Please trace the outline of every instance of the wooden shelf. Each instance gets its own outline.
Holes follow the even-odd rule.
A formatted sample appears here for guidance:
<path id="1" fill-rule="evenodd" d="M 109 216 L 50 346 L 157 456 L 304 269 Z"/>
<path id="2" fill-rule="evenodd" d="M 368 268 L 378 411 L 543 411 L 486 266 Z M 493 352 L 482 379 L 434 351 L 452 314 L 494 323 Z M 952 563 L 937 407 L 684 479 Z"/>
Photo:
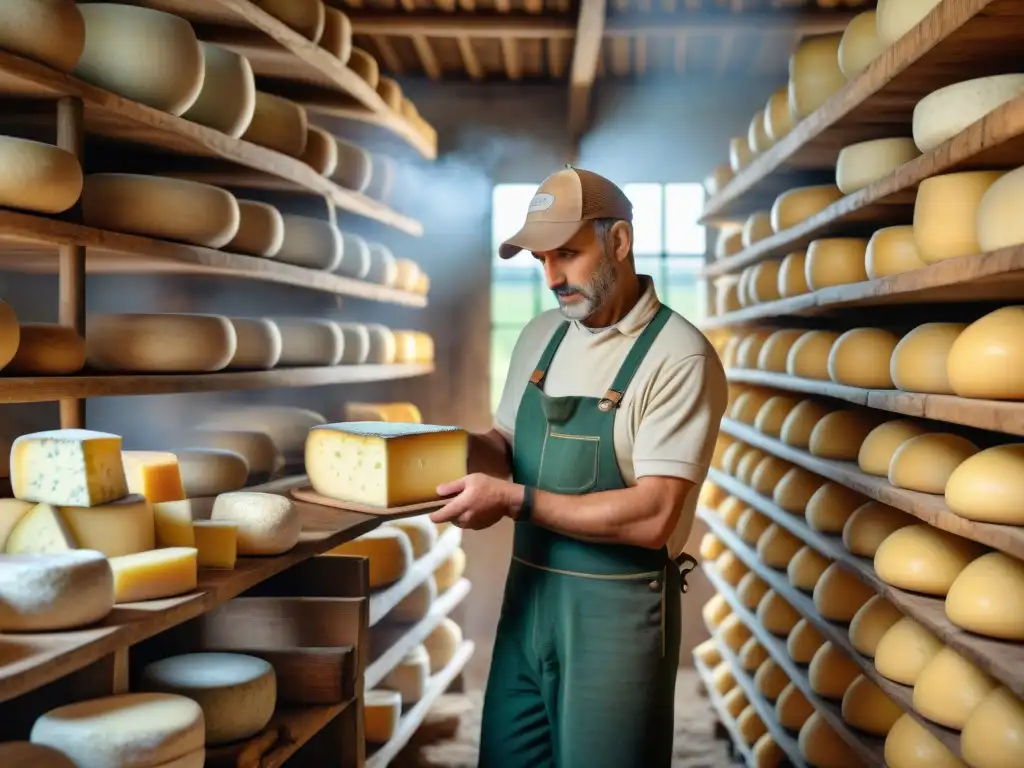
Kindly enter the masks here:
<path id="1" fill-rule="evenodd" d="M 409 742 L 438 698 L 446 691 L 453 681 L 462 671 L 472 657 L 476 645 L 471 641 L 464 641 L 456 652 L 450 663 L 442 670 L 431 677 L 424 696 L 410 708 L 403 713 L 397 730 L 391 739 L 366 758 L 366 768 L 383 768 L 389 764 Z"/>
<path id="2" fill-rule="evenodd" d="M 408 595 L 433 575 L 445 560 L 462 544 L 462 529 L 451 527 L 439 537 L 436 544 L 427 554 L 415 561 L 405 576 L 390 586 L 371 593 L 369 601 L 369 623 L 371 627 L 376 625 Z"/>
<path id="3" fill-rule="evenodd" d="M 706 202 L 702 223 L 755 210 L 758 203 L 764 204 L 765 192 L 777 183 L 776 173 L 783 170 L 833 168 L 840 149 L 848 145 L 871 139 L 909 135 L 913 110 L 920 98 L 946 85 L 978 77 L 1015 71 L 1015 58 L 1019 53 L 1020 32 L 1024 32 L 1024 10 L 1016 0 L 945 0 L 916 27 L 903 37 L 768 151 L 758 156 L 717 194 Z"/>
<path id="4" fill-rule="evenodd" d="M 266 176 L 261 180 L 253 180 L 250 172 L 243 170 L 237 173 L 236 186 L 256 185 L 262 188 L 287 189 L 328 198 L 340 210 L 376 221 L 413 236 L 422 236 L 422 224 L 364 195 L 343 188 L 316 173 L 312 168 L 299 160 L 129 100 L 24 58 L 0 50 L 0 94 L 19 98 L 38 99 L 56 99 L 66 96 L 81 98 L 84 108 L 86 133 L 135 144 L 140 144 L 180 154 L 229 161 Z M 220 173 L 223 183 L 228 184 L 232 179 Z M 17 121 L 18 115 L 4 116 Z"/>
<path id="5" fill-rule="evenodd" d="M 740 757 L 744 766 L 751 766 L 756 765 L 751 748 L 745 742 L 738 730 L 737 724 L 725 708 L 722 698 L 715 690 L 711 671 L 700 660 L 694 658 L 694 666 L 705 687 L 709 701 L 718 719 L 729 735 L 733 747 Z"/>
<path id="6" fill-rule="evenodd" d="M 727 374 L 729 382 L 769 387 L 789 392 L 828 397 L 866 407 L 908 416 L 929 419 L 1014 435 L 1024 435 L 1024 403 L 1005 401 L 978 400 L 946 395 L 935 395 L 894 390 L 871 390 L 837 384 L 832 382 L 793 377 L 785 374 L 756 370 L 729 368 Z"/>

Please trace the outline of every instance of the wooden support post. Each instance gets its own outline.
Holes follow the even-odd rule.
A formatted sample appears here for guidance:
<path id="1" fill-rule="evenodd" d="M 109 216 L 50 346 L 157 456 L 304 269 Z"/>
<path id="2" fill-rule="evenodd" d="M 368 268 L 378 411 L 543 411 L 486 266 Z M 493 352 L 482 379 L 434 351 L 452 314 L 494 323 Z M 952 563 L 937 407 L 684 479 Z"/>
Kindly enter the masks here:
<path id="1" fill-rule="evenodd" d="M 82 246 L 62 244 L 59 248 L 59 324 L 74 328 L 84 339 L 85 333 L 85 267 L 86 249 Z M 57 146 L 71 152 L 82 162 L 84 143 L 84 112 L 82 100 L 65 96 L 57 102 Z M 61 399 L 60 404 L 60 424 L 62 428 L 85 428 L 85 402 L 80 399 Z M 68 214 L 74 219 L 80 219 L 81 212 L 79 203 Z"/>

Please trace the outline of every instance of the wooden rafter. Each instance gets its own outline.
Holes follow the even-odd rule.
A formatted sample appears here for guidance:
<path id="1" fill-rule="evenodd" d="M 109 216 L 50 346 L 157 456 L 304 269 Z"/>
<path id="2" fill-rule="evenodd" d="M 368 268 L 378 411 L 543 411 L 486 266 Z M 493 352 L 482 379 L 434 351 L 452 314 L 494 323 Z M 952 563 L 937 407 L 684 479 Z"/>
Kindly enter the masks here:
<path id="1" fill-rule="evenodd" d="M 577 153 L 577 147 L 587 126 L 591 90 L 597 74 L 597 65 L 605 30 L 606 0 L 580 0 L 579 16 L 577 24 L 570 76 L 570 84 L 568 126 L 571 150 L 574 158 Z"/>
<path id="2" fill-rule="evenodd" d="M 458 37 L 457 43 L 466 71 L 470 78 L 474 80 L 479 80 L 483 78 L 484 72 L 479 60 L 472 47 L 472 42 L 470 38 L 466 37 Z"/>
<path id="3" fill-rule="evenodd" d="M 441 68 L 426 36 L 422 35 L 413 35 L 412 40 L 413 44 L 424 70 L 430 79 L 437 80 L 441 78 Z"/>

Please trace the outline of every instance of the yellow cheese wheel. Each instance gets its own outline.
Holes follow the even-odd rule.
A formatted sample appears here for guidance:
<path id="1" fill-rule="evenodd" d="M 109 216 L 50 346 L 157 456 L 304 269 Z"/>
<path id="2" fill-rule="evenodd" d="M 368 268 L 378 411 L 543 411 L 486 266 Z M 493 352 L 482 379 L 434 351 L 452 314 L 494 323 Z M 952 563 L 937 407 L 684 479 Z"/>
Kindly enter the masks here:
<path id="1" fill-rule="evenodd" d="M 890 371 L 894 385 L 904 391 L 938 394 L 954 394 L 947 373 L 947 365 L 950 352 L 956 340 L 968 325 L 959 323 L 928 323 L 917 327 L 901 339 L 893 352 Z"/>
<path id="2" fill-rule="evenodd" d="M 809 764 L 818 768 L 863 768 L 860 760 L 844 739 L 831 727 L 820 712 L 814 711 L 800 729 L 798 744 L 801 754 Z"/>
<path id="3" fill-rule="evenodd" d="M 337 9 L 330 7 L 325 7 L 325 16 L 323 33 L 318 43 L 320 47 L 326 50 L 336 57 L 342 65 L 348 64 L 352 50 L 352 38 L 353 32 L 350 18 L 344 13 Z"/>
<path id="4" fill-rule="evenodd" d="M 885 765 L 891 768 L 968 768 L 940 740 L 922 725 L 909 713 L 904 713 L 890 729 L 885 741 L 884 752 Z"/>
<path id="5" fill-rule="evenodd" d="M 966 762 L 977 768 L 1014 768 L 1024 764 L 1024 703 L 1005 687 L 998 687 L 987 695 L 974 709 L 966 721 L 961 732 L 960 747 Z"/>
<path id="6" fill-rule="evenodd" d="M 203 82 L 198 98 L 182 115 L 185 119 L 214 129 L 234 138 L 240 138 L 248 128 L 254 116 L 256 105 L 256 88 L 254 72 L 248 59 L 239 54 L 217 45 L 205 42 L 201 44 L 204 60 L 204 73 Z"/>
<path id="7" fill-rule="evenodd" d="M 758 667 L 754 681 L 759 692 L 768 700 L 774 702 L 789 683 L 790 681 L 784 670 L 774 660 L 769 658 Z"/>
<path id="8" fill-rule="evenodd" d="M 709 481 L 705 481 L 701 488 L 698 503 L 700 506 L 711 509 L 716 509 L 728 496 L 727 492 L 715 483 Z M 404 421 L 405 419 L 394 418 L 388 420 L 399 421 Z"/>
<path id="9" fill-rule="evenodd" d="M 874 11 L 867 11 L 856 15 L 848 24 L 842 36 L 838 50 L 838 61 L 840 69 L 847 80 L 853 79 L 871 64 L 884 50 L 886 46 L 878 37 L 876 26 L 876 15 Z"/>
<path id="10" fill-rule="evenodd" d="M 68 210 L 78 201 L 83 189 L 83 174 L 78 160 L 73 153 L 50 144 L 0 135 L 0 206 L 50 214 L 61 213 Z M 5 34 L 0 30 L 0 38 Z M 4 12 L 0 10 L 0 19 Z"/>
<path id="11" fill-rule="evenodd" d="M 323 129 L 316 126 L 309 125 L 307 129 L 307 135 L 305 151 L 299 159 L 314 170 L 319 175 L 329 177 L 334 173 L 338 162 L 338 146 L 333 136 Z"/>
<path id="12" fill-rule="evenodd" d="M 811 454 L 822 458 L 843 461 L 856 461 L 862 444 L 868 435 L 878 424 L 878 417 L 873 413 L 856 410 L 840 410 L 828 414 L 821 419 L 811 432 L 808 449 Z"/>
<path id="13" fill-rule="evenodd" d="M 737 286 L 737 296 L 741 307 L 747 307 L 752 305 L 752 299 L 750 293 L 750 284 L 752 276 L 751 268 L 749 267 L 742 270 Z"/>
<path id="14" fill-rule="evenodd" d="M 978 254 L 981 250 L 977 234 L 977 211 L 984 194 L 1003 174 L 996 171 L 974 171 L 934 176 L 923 180 L 919 186 L 915 204 L 913 224 L 915 241 L 920 258 L 927 264 L 934 264 L 944 260 Z"/>
<path id="15" fill-rule="evenodd" d="M 750 215 L 745 221 L 742 230 L 742 243 L 745 248 L 749 248 L 754 244 L 769 237 L 773 234 L 771 223 L 770 214 L 764 210 Z"/>
<path id="16" fill-rule="evenodd" d="M 890 373 L 890 361 L 900 338 L 888 330 L 876 328 L 857 328 L 844 332 L 836 341 L 831 348 L 828 360 L 828 370 L 830 378 L 838 384 L 871 389 L 893 389 L 893 383 Z"/>
<path id="17" fill-rule="evenodd" d="M 754 572 L 750 572 L 741 579 L 737 588 L 737 594 L 743 604 L 751 610 L 755 610 L 760 601 L 770 589 L 767 583 L 763 580 Z"/>
<path id="18" fill-rule="evenodd" d="M 811 528 L 826 534 L 840 534 L 849 518 L 855 510 L 868 500 L 861 494 L 843 485 L 832 482 L 826 482 L 813 495 L 805 508 L 805 516 Z"/>
<path id="19" fill-rule="evenodd" d="M 363 49 L 355 46 L 352 47 L 348 66 L 355 74 L 366 82 L 371 88 L 376 89 L 380 76 L 380 71 L 379 64 L 373 56 Z"/>
<path id="20" fill-rule="evenodd" d="M 814 656 L 825 643 L 825 639 L 820 633 L 805 617 L 794 626 L 787 639 L 787 652 L 796 663 L 803 665 L 810 664 Z"/>
<path id="21" fill-rule="evenodd" d="M 76 373 L 84 366 L 86 354 L 84 340 L 74 328 L 48 323 L 21 323 L 20 328 L 20 338 L 16 353 L 3 369 L 5 374 L 29 376 L 49 376 L 66 375 Z"/>
<path id="22" fill-rule="evenodd" d="M 765 733 L 755 742 L 753 750 L 754 768 L 777 768 L 787 764 L 787 760 L 786 755 L 782 748 L 776 743 L 771 733 Z"/>
<path id="23" fill-rule="evenodd" d="M 768 136 L 766 132 L 764 120 L 765 117 L 764 110 L 758 110 L 754 115 L 750 123 L 747 136 L 749 145 L 753 153 L 758 154 L 763 152 L 770 148 L 773 142 Z"/>
<path id="24" fill-rule="evenodd" d="M 880 579 L 893 586 L 910 591 L 937 596 L 945 596 L 955 580 L 968 564 L 984 553 L 984 546 L 926 524 L 915 524 L 903 527 L 893 533 L 879 546 L 874 559 L 874 567 Z"/>
<path id="25" fill-rule="evenodd" d="M 758 463 L 751 477 L 750 487 L 762 496 L 770 497 L 777 485 L 793 466 L 792 464 L 774 456 L 767 456 Z"/>
<path id="26" fill-rule="evenodd" d="M 879 139 L 862 142 L 844 147 L 840 152 L 836 166 L 836 184 L 844 194 L 849 195 L 893 174 L 899 167 L 917 157 L 920 153 L 911 138 L 902 138 Z"/>
<path id="27" fill-rule="evenodd" d="M 723 620 L 716 630 L 716 637 L 727 647 L 734 653 L 738 653 L 744 644 L 752 635 L 750 630 L 737 615 L 731 614 Z"/>
<path id="28" fill-rule="evenodd" d="M 808 670 L 808 679 L 812 690 L 823 698 L 837 700 L 841 700 L 847 689 L 860 674 L 860 668 L 842 649 L 827 641 L 814 655 Z"/>
<path id="29" fill-rule="evenodd" d="M 742 235 L 742 228 L 736 228 L 734 229 L 725 229 L 721 230 L 715 244 L 715 258 L 720 259 L 727 258 L 736 254 L 743 250 Z"/>
<path id="30" fill-rule="evenodd" d="M 693 657 L 698 660 L 706 666 L 711 667 L 717 666 L 721 661 L 721 655 L 716 642 L 713 638 L 705 641 L 693 648 Z"/>
<path id="31" fill-rule="evenodd" d="M 1002 105 L 1024 94 L 1024 74 L 1000 74 L 951 84 L 930 93 L 918 101 L 914 109 L 912 119 L 912 131 L 915 142 L 922 152 L 932 151 Z"/>
<path id="32" fill-rule="evenodd" d="M 732 689 L 723 697 L 722 702 L 727 713 L 735 720 L 749 704 L 746 693 L 741 687 L 737 686 Z"/>
<path id="33" fill-rule="evenodd" d="M 788 93 L 787 87 L 781 87 L 774 92 L 769 99 L 764 112 L 765 132 L 773 142 L 777 142 L 790 132 L 793 126 L 793 120 L 789 110 Z"/>
<path id="34" fill-rule="evenodd" d="M 792 559 L 787 567 L 787 574 L 791 585 L 800 590 L 813 593 L 816 585 L 821 576 L 831 564 L 830 560 L 809 546 L 804 546 Z"/>
<path id="35" fill-rule="evenodd" d="M 754 155 L 745 136 L 740 137 L 733 137 L 729 143 L 729 160 L 731 169 L 737 174 L 750 163 L 754 159 Z"/>
<path id="36" fill-rule="evenodd" d="M 771 520 L 754 508 L 748 508 L 741 517 L 737 526 L 737 533 L 744 542 L 755 547 L 758 540 L 771 524 Z"/>
<path id="37" fill-rule="evenodd" d="M 978 452 L 978 447 L 961 436 L 945 433 L 927 433 L 909 439 L 897 448 L 891 460 L 888 475 L 889 482 L 896 487 L 926 493 L 943 494 L 950 475 L 965 460 Z"/>
<path id="38" fill-rule="evenodd" d="M 795 684 L 791 682 L 779 697 L 776 703 L 776 715 L 780 725 L 790 731 L 799 731 L 809 718 L 814 714 L 815 710 L 803 693 Z"/>
<path id="39" fill-rule="evenodd" d="M 757 542 L 757 554 L 762 563 L 774 569 L 785 571 L 789 562 L 803 546 L 802 542 L 776 523 L 772 523 Z"/>
<path id="40" fill-rule="evenodd" d="M 813 597 L 815 606 L 823 617 L 831 621 L 848 624 L 863 605 L 876 594 L 874 590 L 859 580 L 850 572 L 835 562 L 824 572 L 814 588 Z"/>
<path id="41" fill-rule="evenodd" d="M 716 282 L 716 294 L 715 315 L 724 315 L 742 308 L 740 303 L 738 290 L 739 286 L 738 281 L 734 280 L 720 280 Z M 723 355 L 723 363 L 727 368 L 732 365 L 728 360 L 728 355 Z"/>
<path id="42" fill-rule="evenodd" d="M 758 465 L 766 456 L 764 452 L 755 448 L 745 453 L 737 466 L 736 479 L 745 485 L 750 485 L 754 471 Z"/>
<path id="43" fill-rule="evenodd" d="M 711 464 L 711 468 L 722 469 L 724 456 L 726 450 L 736 443 L 730 436 L 721 434 L 716 442 Z"/>
<path id="44" fill-rule="evenodd" d="M 760 350 L 756 367 L 761 370 L 784 373 L 786 372 L 786 363 L 790 349 L 805 332 L 801 329 L 782 329 L 773 332 L 765 341 Z"/>
<path id="45" fill-rule="evenodd" d="M 749 673 L 755 672 L 769 657 L 767 650 L 760 643 L 756 637 L 751 637 L 743 646 L 738 656 L 738 659 L 742 668 Z"/>
<path id="46" fill-rule="evenodd" d="M 952 512 L 967 519 L 982 522 L 1011 525 L 1024 525 L 1024 509 L 1019 501 L 1024 497 L 1024 443 L 1015 443 L 988 448 L 964 460 L 953 472 L 946 483 L 945 496 L 946 504 Z"/>
<path id="47" fill-rule="evenodd" d="M 844 546 L 852 553 L 861 557 L 874 558 L 878 548 L 884 540 L 896 530 L 915 523 L 917 519 L 902 511 L 877 501 L 868 501 L 854 511 L 843 527 L 842 536 Z"/>
<path id="48" fill-rule="evenodd" d="M 813 241 L 808 247 L 805 274 L 806 280 L 811 290 L 815 291 L 834 286 L 856 283 L 868 280 L 865 263 L 868 240 L 861 238 L 825 238 Z"/>
<path id="49" fill-rule="evenodd" d="M 844 721 L 862 731 L 878 736 L 886 736 L 896 722 L 903 714 L 903 709 L 884 692 L 880 687 L 865 676 L 861 674 L 849 687 L 843 697 L 841 710 Z"/>
<path id="50" fill-rule="evenodd" d="M 804 38 L 789 59 L 789 110 L 796 122 L 808 116 L 821 106 L 846 83 L 846 79 L 839 65 L 839 49 L 842 38 L 842 34 L 829 34 Z"/>
<path id="51" fill-rule="evenodd" d="M 815 330 L 804 333 L 791 347 L 787 361 L 786 372 L 791 376 L 811 379 L 828 380 L 828 362 L 831 349 L 839 337 L 838 333 L 822 330 Z"/>
<path id="52" fill-rule="evenodd" d="M 723 596 L 719 594 L 715 594 L 706 602 L 702 608 L 702 617 L 709 632 L 713 632 L 732 612 L 727 602 Z"/>
<path id="53" fill-rule="evenodd" d="M 964 329 L 950 348 L 947 364 L 947 373 L 952 391 L 961 397 L 984 399 L 1024 400 L 1024 306 L 1006 306 L 987 314 Z"/>
<path id="54" fill-rule="evenodd" d="M 811 433 L 818 422 L 833 410 L 817 400 L 804 400 L 793 409 L 784 421 L 780 435 L 781 441 L 794 447 L 805 448 L 809 445 Z"/>
<path id="55" fill-rule="evenodd" d="M 882 228 L 876 231 L 869 240 L 865 255 L 865 270 L 869 279 L 874 280 L 923 268 L 928 265 L 918 255 L 913 226 L 908 225 Z"/>
<path id="56" fill-rule="evenodd" d="M 735 367 L 742 368 L 755 368 L 759 353 L 765 341 L 771 334 L 772 330 L 761 330 L 746 335 L 741 342 L 737 349 L 736 362 Z"/>
<path id="57" fill-rule="evenodd" d="M 774 503 L 785 511 L 795 514 L 802 515 L 810 499 L 817 490 L 825 482 L 823 478 L 800 467 L 793 467 L 783 478 L 776 487 L 772 496 Z"/>
<path id="58" fill-rule="evenodd" d="M 736 684 L 735 678 L 728 662 L 723 661 L 712 672 L 712 683 L 715 690 L 719 695 L 724 695 L 734 688 Z"/>
<path id="59" fill-rule="evenodd" d="M 389 77 L 381 76 L 376 88 L 378 95 L 380 95 L 386 106 L 393 111 L 400 112 L 402 107 L 403 95 L 401 87 L 397 81 Z"/>
<path id="60" fill-rule="evenodd" d="M 96 370 L 132 373 L 203 373 L 219 371 L 229 364 L 236 350 L 237 340 L 233 325 L 227 317 L 216 315 L 167 314 L 137 314 L 91 315 L 87 318 L 86 352 L 88 365 Z"/>
<path id="61" fill-rule="evenodd" d="M 782 262 L 779 273 L 779 292 L 781 297 L 786 298 L 808 293 L 811 290 L 806 279 L 806 251 L 797 251 L 787 255 Z"/>
<path id="62" fill-rule="evenodd" d="M 735 475 L 738 464 L 744 454 L 753 449 L 745 443 L 740 442 L 736 442 L 726 448 L 723 454 L 722 461 L 722 471 L 730 475 Z"/>
<path id="63" fill-rule="evenodd" d="M 74 0 L 7 0 L 0 4 L 0 48 L 42 63 L 62 72 L 72 72 L 82 53 L 85 43 L 85 24 Z"/>
<path id="64" fill-rule="evenodd" d="M 876 13 L 876 28 L 880 41 L 886 46 L 890 46 L 919 24 L 942 0 L 879 0 Z"/>
<path id="65" fill-rule="evenodd" d="M 944 646 L 936 636 L 909 617 L 902 617 L 896 622 L 882 635 L 875 648 L 874 662 L 877 672 L 887 679 L 906 685 L 913 686 L 924 668 Z"/>
<path id="66" fill-rule="evenodd" d="M 743 577 L 750 571 L 733 552 L 727 551 L 715 561 L 716 568 L 721 577 L 725 581 L 731 586 L 735 587 Z"/>
<path id="67" fill-rule="evenodd" d="M 945 600 L 945 613 L 952 623 L 975 634 L 1011 641 L 1024 641 L 1024 562 L 1000 552 L 993 552 L 982 556 L 967 565 L 957 577 L 950 588 Z"/>
<path id="68" fill-rule="evenodd" d="M 770 633 L 779 637 L 786 637 L 800 620 L 801 616 L 789 603 L 774 591 L 769 591 L 759 604 L 757 611 L 757 618 L 760 624 Z"/>
<path id="69" fill-rule="evenodd" d="M 843 194 L 835 185 L 829 184 L 796 188 L 785 192 L 776 199 L 771 210 L 771 222 L 773 230 L 777 233 L 798 225 L 824 210 L 842 198 Z"/>
<path id="70" fill-rule="evenodd" d="M 704 534 L 701 541 L 699 553 L 704 559 L 713 560 L 720 556 L 725 550 L 724 544 L 714 534 L 709 532 Z"/>
<path id="71" fill-rule="evenodd" d="M 1019 168 L 1008 173 L 993 184 L 983 196 L 977 212 L 978 240 L 981 251 L 987 252 L 1024 243 L 1024 226 L 1018 213 L 1019 209 L 1015 205 L 1015 201 L 1019 200 L 1021 187 L 1024 182 L 1024 169 Z"/>
<path id="72" fill-rule="evenodd" d="M 305 151 L 308 138 L 308 118 L 305 109 L 297 103 L 281 97 L 258 91 L 256 95 L 255 108 L 252 120 L 242 136 L 244 140 L 282 153 L 295 158 L 301 158 Z"/>
<path id="73" fill-rule="evenodd" d="M 703 181 L 704 187 L 709 197 L 713 197 L 723 190 L 727 184 L 731 181 L 734 175 L 732 168 L 727 164 L 718 164 L 712 171 Z"/>
<path id="74" fill-rule="evenodd" d="M 748 705 L 737 720 L 737 730 L 740 736 L 748 746 L 752 744 L 763 735 L 767 732 L 767 728 L 757 713 L 756 709 L 752 705 Z"/>
<path id="75" fill-rule="evenodd" d="M 890 628 L 903 618 L 903 614 L 882 595 L 874 595 L 855 614 L 849 626 L 849 639 L 854 648 L 863 655 L 873 658 L 881 639 Z"/>
<path id="76" fill-rule="evenodd" d="M 943 647 L 923 668 L 914 685 L 913 706 L 916 711 L 931 721 L 955 730 L 961 730 L 972 712 L 991 691 L 995 689 L 997 684 L 991 677 L 951 648 Z"/>
<path id="77" fill-rule="evenodd" d="M 760 263 L 751 268 L 751 277 L 749 287 L 749 293 L 753 303 L 755 304 L 773 301 L 780 299 L 781 295 L 779 291 L 779 274 L 781 266 L 781 260 L 769 260 Z"/>
<path id="78" fill-rule="evenodd" d="M 325 9 L 322 0 L 253 0 L 256 5 L 314 43 L 318 42 L 323 34 L 325 21 Z"/>
<path id="79" fill-rule="evenodd" d="M 863 441 L 857 459 L 859 468 L 867 474 L 879 477 L 887 477 L 892 457 L 898 448 L 911 438 L 926 434 L 927 430 L 918 424 L 908 420 L 897 419 L 885 422 L 872 430 Z"/>
<path id="80" fill-rule="evenodd" d="M 737 525 L 740 518 L 747 508 L 746 503 L 736 497 L 730 496 L 720 505 L 718 511 L 723 522 L 729 527 L 734 529 Z"/>
<path id="81" fill-rule="evenodd" d="M 285 237 L 285 225 L 283 215 L 273 206 L 258 201 L 238 200 L 239 216 L 239 227 L 234 237 L 223 249 L 230 252 L 269 258 L 276 256 L 283 246 Z"/>
<path id="82" fill-rule="evenodd" d="M 768 399 L 760 409 L 754 422 L 754 427 L 763 434 L 773 437 L 779 437 L 786 419 L 799 402 L 796 398 L 786 395 L 777 395 Z"/>

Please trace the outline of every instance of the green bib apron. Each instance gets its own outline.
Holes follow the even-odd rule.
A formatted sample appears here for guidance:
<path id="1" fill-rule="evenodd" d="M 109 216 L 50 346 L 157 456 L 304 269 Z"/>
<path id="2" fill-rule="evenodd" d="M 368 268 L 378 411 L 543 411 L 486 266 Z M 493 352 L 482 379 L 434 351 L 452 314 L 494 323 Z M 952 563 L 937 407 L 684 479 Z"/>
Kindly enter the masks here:
<path id="1" fill-rule="evenodd" d="M 686 591 L 683 573 L 664 548 L 657 550 L 635 546 L 584 542 L 526 522 L 516 522 L 513 556 L 507 581 L 484 703 L 479 768 L 670 768 L 674 728 L 674 695 L 680 644 L 680 590 Z M 513 481 L 558 494 L 576 495 L 627 488 L 615 457 L 613 435 L 615 413 L 629 384 L 671 311 L 663 305 L 633 345 L 604 398 L 547 396 L 542 388 L 544 377 L 570 325 L 564 322 L 552 336 L 523 395 L 516 418 L 513 451 Z M 687 567 L 696 561 L 684 555 Z"/>

